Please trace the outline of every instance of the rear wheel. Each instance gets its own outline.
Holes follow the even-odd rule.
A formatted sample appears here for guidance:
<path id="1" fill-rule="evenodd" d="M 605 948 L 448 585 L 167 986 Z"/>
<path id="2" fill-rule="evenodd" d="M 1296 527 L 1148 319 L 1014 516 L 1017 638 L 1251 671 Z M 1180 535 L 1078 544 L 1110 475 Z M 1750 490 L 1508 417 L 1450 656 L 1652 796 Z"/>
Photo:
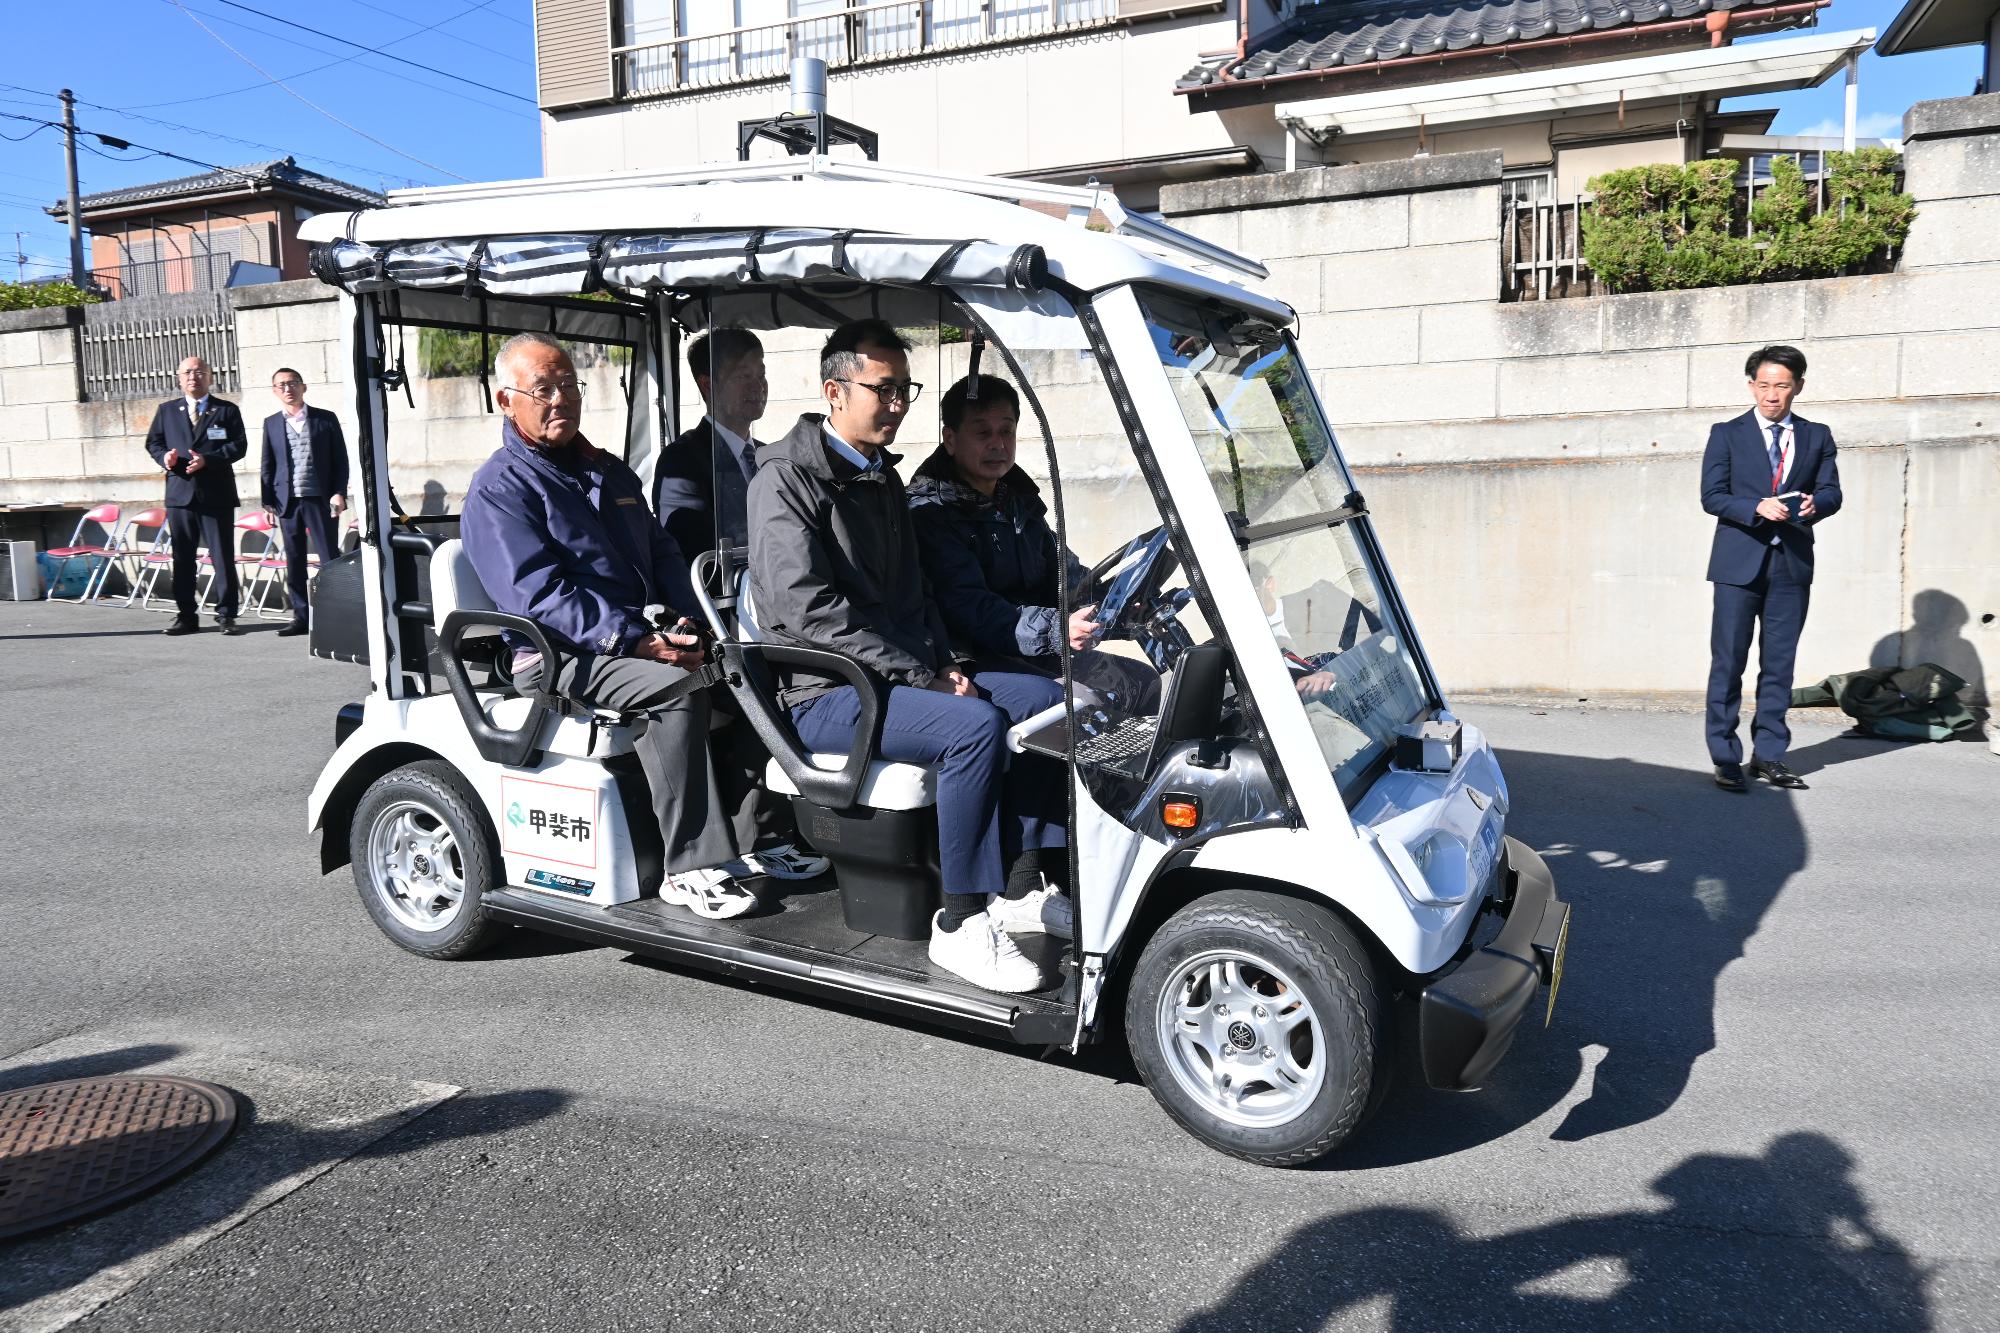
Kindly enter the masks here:
<path id="1" fill-rule="evenodd" d="M 403 948 L 430 958 L 453 959 L 468 956 L 488 942 L 495 928 L 482 899 L 493 883 L 493 837 L 489 821 L 455 769 L 442 761 L 412 763 L 387 773 L 370 786 L 357 807 L 350 830 L 350 857 L 363 905 L 380 929 Z"/>
<path id="2" fill-rule="evenodd" d="M 1171 917 L 1149 941 L 1135 969 L 1127 1002 L 1125 1028 L 1136 1066 L 1158 1101 L 1186 1129 L 1226 1153 L 1261 1164 L 1289 1166 L 1307 1164 L 1335 1150 L 1369 1111 L 1385 1032 L 1382 1000 L 1370 956 L 1348 927 L 1329 909 L 1258 891 L 1230 891 L 1200 900 Z"/>

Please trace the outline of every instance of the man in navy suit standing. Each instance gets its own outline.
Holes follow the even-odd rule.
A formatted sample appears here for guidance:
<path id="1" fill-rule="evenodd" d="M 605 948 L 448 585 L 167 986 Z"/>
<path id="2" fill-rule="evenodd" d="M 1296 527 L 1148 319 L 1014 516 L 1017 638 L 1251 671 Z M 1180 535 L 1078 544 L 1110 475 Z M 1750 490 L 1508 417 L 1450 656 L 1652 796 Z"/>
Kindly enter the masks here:
<path id="1" fill-rule="evenodd" d="M 217 620 L 224 634 L 237 634 L 238 584 L 233 537 L 234 510 L 239 501 L 232 466 L 247 454 L 247 438 L 237 405 L 211 395 L 212 373 L 204 359 L 191 355 L 181 363 L 176 374 L 184 395 L 159 405 L 146 437 L 145 450 L 167 473 L 165 497 L 172 552 L 172 587 L 178 614 L 164 632 L 170 635 L 188 634 L 200 629 L 195 592 L 199 546 L 206 544 L 214 567 Z"/>
<path id="2" fill-rule="evenodd" d="M 1702 506 L 1718 519 L 1706 578 L 1715 586 L 1706 714 L 1707 741 L 1718 785 L 1733 792 L 1747 789 L 1738 729 L 1743 679 L 1754 630 L 1761 648 L 1750 774 L 1781 788 L 1802 789 L 1807 785 L 1782 762 L 1791 736 L 1786 722 L 1798 639 L 1806 618 L 1814 566 L 1812 525 L 1836 514 L 1842 502 L 1833 437 L 1828 428 L 1795 415 L 1790 407 L 1805 383 L 1807 360 L 1795 347 L 1771 344 L 1751 354 L 1745 366 L 1754 409 L 1713 427 L 1703 456 Z"/>
<path id="3" fill-rule="evenodd" d="M 262 506 L 280 525 L 285 555 L 287 586 L 292 606 L 292 623 L 277 632 L 281 637 L 305 634 L 309 628 L 307 538 L 324 566 L 335 557 L 334 523 L 345 507 L 348 476 L 347 453 L 342 430 L 335 413 L 305 404 L 306 383 L 296 370 L 282 366 L 273 376 L 272 389 L 282 408 L 264 420 L 260 477 Z"/>

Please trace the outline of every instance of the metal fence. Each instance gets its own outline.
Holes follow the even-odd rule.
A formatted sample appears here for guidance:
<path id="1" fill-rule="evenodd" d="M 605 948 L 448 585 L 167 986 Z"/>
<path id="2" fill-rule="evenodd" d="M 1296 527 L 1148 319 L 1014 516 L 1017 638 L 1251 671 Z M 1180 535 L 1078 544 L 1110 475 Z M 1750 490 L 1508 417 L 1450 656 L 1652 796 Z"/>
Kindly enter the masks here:
<path id="1" fill-rule="evenodd" d="M 204 358 L 214 372 L 217 390 L 235 392 L 239 383 L 234 311 L 225 292 L 213 291 L 109 302 L 83 307 L 84 393 L 92 401 L 170 396 L 179 390 L 175 374 L 181 361 L 192 355 Z"/>
<path id="2" fill-rule="evenodd" d="M 154 298 L 183 293 L 220 291 L 226 287 L 236 257 L 229 253 L 174 255 L 161 259 L 126 262 L 94 270 L 99 283 L 110 285 L 120 300 Z"/>
<path id="3" fill-rule="evenodd" d="M 809 11 L 783 21 L 614 48 L 620 95 L 643 96 L 786 76 L 795 57 L 818 57 L 834 68 L 1042 34 L 1109 26 L 1117 21 L 1117 0 L 901 0 L 841 7 L 820 2 Z"/>
<path id="4" fill-rule="evenodd" d="M 1556 195 L 1554 173 L 1506 178 L 1502 181 L 1503 300 L 1526 301 L 1597 294 L 1595 279 L 1581 253 L 1581 218 L 1589 197 L 1578 193 L 1565 200 Z"/>

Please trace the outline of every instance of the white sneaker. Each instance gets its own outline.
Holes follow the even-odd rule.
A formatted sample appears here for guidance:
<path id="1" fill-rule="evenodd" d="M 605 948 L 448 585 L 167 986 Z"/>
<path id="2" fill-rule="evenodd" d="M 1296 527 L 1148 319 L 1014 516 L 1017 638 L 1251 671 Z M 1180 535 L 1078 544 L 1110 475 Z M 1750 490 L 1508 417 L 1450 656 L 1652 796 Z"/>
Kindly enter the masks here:
<path id="1" fill-rule="evenodd" d="M 996 895 L 989 903 L 988 912 L 1005 932 L 1012 934 L 1044 934 L 1065 940 L 1074 939 L 1074 910 L 1071 901 L 1052 886 L 1046 885 L 1016 900 Z"/>
<path id="2" fill-rule="evenodd" d="M 741 916 L 758 906 L 757 896 L 747 888 L 737 883 L 720 867 L 695 871 L 667 874 L 660 888 L 660 896 L 664 902 L 685 907 L 700 916 L 711 919 L 728 919 Z"/>
<path id="3" fill-rule="evenodd" d="M 1038 965 L 1025 957 L 992 917 L 984 911 L 963 921 L 955 931 L 945 932 L 937 927 L 941 912 L 934 916 L 928 952 L 931 962 L 985 990 L 1006 993 L 1024 993 L 1043 989 L 1047 984 Z"/>
<path id="4" fill-rule="evenodd" d="M 747 854 L 738 860 L 723 863 L 720 869 L 734 878 L 765 876 L 781 880 L 798 881 L 815 878 L 830 869 L 831 863 L 828 858 L 803 851 L 790 843 Z"/>

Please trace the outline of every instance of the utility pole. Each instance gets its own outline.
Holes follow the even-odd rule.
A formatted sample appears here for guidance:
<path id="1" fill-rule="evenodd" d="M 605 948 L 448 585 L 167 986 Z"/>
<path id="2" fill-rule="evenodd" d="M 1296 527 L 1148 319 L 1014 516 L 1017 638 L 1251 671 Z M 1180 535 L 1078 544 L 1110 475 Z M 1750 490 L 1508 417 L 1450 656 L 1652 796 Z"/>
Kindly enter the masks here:
<path id="1" fill-rule="evenodd" d="M 16 231 L 16 253 L 15 258 L 17 266 L 17 282 L 25 281 L 25 268 L 26 256 L 23 248 L 24 232 Z"/>
<path id="2" fill-rule="evenodd" d="M 68 216 L 71 280 L 79 289 L 88 286 L 81 235 L 79 182 L 76 149 L 76 130 L 74 118 L 74 96 L 70 89 L 64 88 L 58 94 L 62 104 L 68 193 Z"/>

